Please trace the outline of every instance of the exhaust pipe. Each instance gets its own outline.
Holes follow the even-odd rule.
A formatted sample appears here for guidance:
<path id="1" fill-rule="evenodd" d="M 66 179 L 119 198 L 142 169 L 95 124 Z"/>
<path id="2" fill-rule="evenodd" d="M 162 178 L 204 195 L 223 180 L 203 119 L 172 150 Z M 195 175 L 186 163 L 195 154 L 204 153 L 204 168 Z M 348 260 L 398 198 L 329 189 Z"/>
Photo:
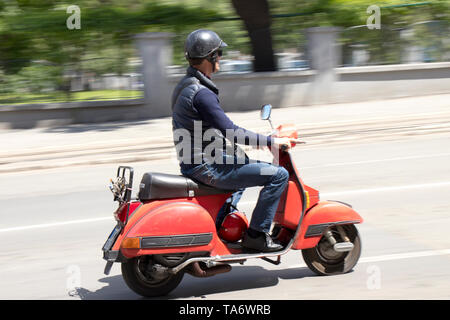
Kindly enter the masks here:
<path id="1" fill-rule="evenodd" d="M 191 264 L 186 268 L 186 272 L 196 277 L 210 277 L 218 274 L 225 273 L 230 271 L 232 267 L 231 266 L 227 264 L 223 264 L 208 268 L 204 269 L 201 267 L 199 262 L 195 262 Z"/>

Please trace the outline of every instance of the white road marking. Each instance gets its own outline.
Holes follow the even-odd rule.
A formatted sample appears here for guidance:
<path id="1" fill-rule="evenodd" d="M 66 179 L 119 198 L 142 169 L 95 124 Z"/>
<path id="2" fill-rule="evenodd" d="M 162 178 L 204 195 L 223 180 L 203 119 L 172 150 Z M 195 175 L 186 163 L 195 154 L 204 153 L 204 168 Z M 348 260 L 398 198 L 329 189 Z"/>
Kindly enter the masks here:
<path id="1" fill-rule="evenodd" d="M 370 257 L 361 258 L 358 263 L 369 263 L 374 262 L 389 261 L 403 259 L 414 258 L 434 256 L 446 255 L 450 254 L 450 249 L 444 249 L 440 250 L 435 250 L 425 251 L 413 252 L 393 254 Z"/>
<path id="2" fill-rule="evenodd" d="M 432 188 L 450 186 L 450 180 L 445 182 L 441 182 L 424 184 L 408 185 L 377 188 L 362 189 L 342 191 L 336 192 L 320 193 L 321 199 L 337 196 L 358 194 L 365 193 L 371 193 L 391 191 L 395 191 L 415 189 Z M 112 213 L 110 216 L 86 219 L 50 223 L 33 225 L 13 227 L 10 228 L 0 229 L 0 233 L 15 231 L 20 231 L 34 229 L 39 229 L 51 227 L 56 227 L 69 225 L 73 224 L 88 223 L 100 221 L 109 220 L 113 221 Z M 247 205 L 253 205 L 256 203 L 256 199 L 251 201 L 242 201 L 238 204 L 244 206 Z"/>
<path id="3" fill-rule="evenodd" d="M 364 118 L 357 119 L 351 120 L 337 120 L 317 122 L 310 122 L 302 123 L 302 126 L 308 126 L 310 125 L 316 127 L 321 127 L 319 126 L 338 124 L 340 125 L 345 124 L 349 125 L 352 124 L 361 124 L 361 122 L 368 121 L 369 119 L 372 124 L 374 120 L 378 121 L 389 120 L 393 120 L 393 119 L 392 115 L 388 117 L 384 116 L 372 117 L 370 119 Z M 432 116 L 440 116 L 445 115 L 448 113 L 446 112 L 428 112 L 424 113 L 417 113 L 412 116 L 410 120 L 419 120 L 425 118 L 423 117 Z"/>
<path id="4" fill-rule="evenodd" d="M 323 168 L 328 167 L 346 166 L 351 165 L 366 164 L 384 162 L 393 161 L 408 160 L 419 159 L 432 158 L 437 157 L 450 156 L 450 153 L 441 153 L 439 154 L 427 155 L 413 156 L 401 157 L 382 159 L 371 160 L 359 161 L 348 162 L 329 164 L 313 166 L 310 166 L 300 167 L 300 170 L 307 169 Z"/>
<path id="5" fill-rule="evenodd" d="M 450 249 L 444 249 L 440 250 L 435 250 L 423 251 L 403 253 L 392 254 L 375 256 L 371 257 L 363 257 L 359 259 L 358 264 L 366 263 L 381 262 L 397 260 L 416 258 L 429 257 L 435 256 L 450 255 Z M 305 263 L 301 264 L 297 264 L 287 267 L 289 269 L 308 267 Z"/>
<path id="6" fill-rule="evenodd" d="M 87 223 L 89 223 L 99 221 L 109 220 L 114 221 L 113 218 L 114 219 L 112 215 L 111 215 L 107 217 L 103 217 L 86 219 L 75 220 L 60 222 L 41 224 L 24 226 L 14 227 L 10 228 L 0 229 L 0 233 L 15 231 L 20 231 L 34 229 L 38 229 L 52 227 L 56 227 L 74 224 Z"/>
<path id="7" fill-rule="evenodd" d="M 325 193 L 320 192 L 320 197 L 321 199 L 338 196 L 347 195 L 359 194 L 370 193 L 382 192 L 391 191 L 396 191 L 416 189 L 433 188 L 441 187 L 450 186 L 450 180 L 445 182 L 440 182 L 423 184 L 409 185 L 396 186 L 375 188 L 362 189 L 341 191 L 333 192 L 323 192 Z M 242 201 L 237 204 L 241 205 L 252 205 L 256 204 L 256 199 L 251 201 Z"/>
<path id="8" fill-rule="evenodd" d="M 334 192 L 321 193 L 321 198 L 326 197 L 330 197 L 346 195 L 351 195 L 368 193 L 372 193 L 392 191 L 397 191 L 417 189 L 432 188 L 443 187 L 450 186 L 450 181 L 445 182 L 441 182 L 422 184 L 395 186 L 388 187 L 372 188 L 365 189 L 353 190 Z"/>

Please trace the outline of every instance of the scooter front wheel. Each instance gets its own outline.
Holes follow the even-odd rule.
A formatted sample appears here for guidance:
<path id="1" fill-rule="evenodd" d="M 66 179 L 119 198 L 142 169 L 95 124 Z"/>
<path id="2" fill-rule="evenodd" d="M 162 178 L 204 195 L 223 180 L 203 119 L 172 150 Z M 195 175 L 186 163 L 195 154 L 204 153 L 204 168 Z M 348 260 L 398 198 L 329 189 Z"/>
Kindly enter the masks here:
<path id="1" fill-rule="evenodd" d="M 314 248 L 304 249 L 302 251 L 303 258 L 309 269 L 319 275 L 333 275 L 346 273 L 352 270 L 357 263 L 361 253 L 361 242 L 359 234 L 356 227 L 353 225 L 343 225 L 342 227 L 346 235 L 354 246 L 352 250 L 347 252 L 336 252 L 330 242 L 329 242 L 324 235 L 319 242 Z M 336 227 L 332 227 L 330 230 L 338 243 L 344 241 L 341 236 Z"/>
<path id="2" fill-rule="evenodd" d="M 170 274 L 164 271 L 164 267 L 154 263 L 151 256 L 142 256 L 134 258 L 122 263 L 121 268 L 123 278 L 129 288 L 139 295 L 147 297 L 154 297 L 167 295 L 170 292 L 176 288 L 181 281 L 184 275 L 184 271 L 182 270 L 175 274 Z"/>

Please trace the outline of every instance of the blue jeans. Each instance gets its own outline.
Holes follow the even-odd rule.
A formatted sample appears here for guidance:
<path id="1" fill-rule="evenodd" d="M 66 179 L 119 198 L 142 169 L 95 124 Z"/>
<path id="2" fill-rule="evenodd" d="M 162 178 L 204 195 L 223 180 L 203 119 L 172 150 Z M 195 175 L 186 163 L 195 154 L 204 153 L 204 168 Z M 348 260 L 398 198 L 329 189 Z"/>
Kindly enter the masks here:
<path id="1" fill-rule="evenodd" d="M 248 160 L 243 164 L 228 164 L 224 159 L 223 164 L 213 164 L 204 163 L 200 165 L 195 165 L 188 169 L 182 169 L 182 174 L 204 184 L 221 189 L 237 191 L 227 201 L 218 213 L 218 217 L 223 218 L 227 213 L 226 208 L 230 202 L 235 206 L 241 197 L 243 190 L 248 187 L 263 186 L 260 192 L 258 200 L 251 217 L 250 226 L 251 229 L 262 232 L 269 232 L 274 217 L 277 209 L 280 198 L 287 184 L 289 177 L 289 173 L 285 168 L 277 166 L 264 162 L 251 162 Z"/>

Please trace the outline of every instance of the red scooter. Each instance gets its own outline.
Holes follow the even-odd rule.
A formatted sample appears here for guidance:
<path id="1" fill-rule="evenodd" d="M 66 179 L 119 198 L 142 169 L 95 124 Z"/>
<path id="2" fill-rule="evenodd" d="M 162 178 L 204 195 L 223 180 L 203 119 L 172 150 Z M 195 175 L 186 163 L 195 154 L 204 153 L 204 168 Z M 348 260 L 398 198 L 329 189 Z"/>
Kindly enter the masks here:
<path id="1" fill-rule="evenodd" d="M 362 218 L 350 205 L 337 201 L 320 201 L 318 191 L 304 184 L 289 152 L 279 149 L 272 153 L 278 160 L 278 164 L 287 169 L 290 175 L 288 185 L 283 193 L 273 222 L 272 237 L 284 246 L 282 250 L 268 253 L 246 252 L 240 244 L 249 223 L 243 213 L 235 212 L 228 214 L 225 218 L 220 229 L 216 231 L 215 221 L 219 210 L 235 190 L 221 190 L 197 183 L 184 176 L 150 172 L 143 175 L 136 200 L 131 198 L 133 178 L 133 171 L 132 167 L 119 166 L 115 180 L 111 181 L 110 188 L 120 205 L 114 214 L 117 224 L 103 246 L 103 257 L 107 262 L 104 273 L 108 275 L 114 262 L 120 262 L 123 277 L 127 285 L 137 294 L 148 297 L 165 295 L 176 288 L 181 281 L 185 272 L 198 277 L 207 277 L 230 271 L 232 262 L 242 264 L 249 259 L 259 258 L 274 264 L 280 264 L 281 256 L 292 250 L 302 250 L 303 259 L 312 271 L 320 275 L 329 275 L 347 273 L 357 264 L 361 251 L 361 240 L 355 224 L 364 222 Z M 281 126 L 276 129 L 275 136 L 297 138 L 297 131 Z M 271 105 L 264 105 L 261 111 L 261 118 L 270 121 Z"/>

